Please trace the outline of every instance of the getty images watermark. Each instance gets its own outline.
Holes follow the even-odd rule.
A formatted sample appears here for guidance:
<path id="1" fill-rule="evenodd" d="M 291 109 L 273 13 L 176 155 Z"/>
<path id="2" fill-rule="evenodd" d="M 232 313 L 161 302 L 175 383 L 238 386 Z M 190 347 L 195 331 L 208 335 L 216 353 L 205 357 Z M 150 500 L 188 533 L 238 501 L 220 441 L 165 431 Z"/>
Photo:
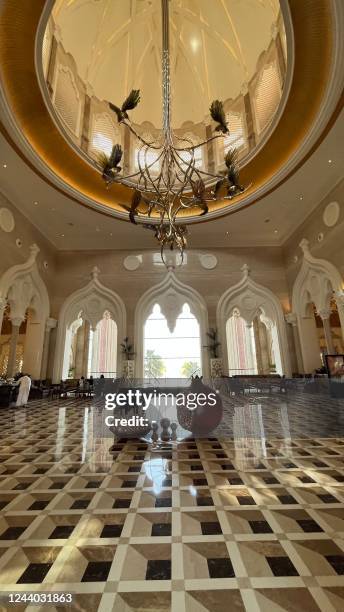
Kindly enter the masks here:
<path id="1" fill-rule="evenodd" d="M 156 430 L 156 423 L 160 425 L 162 419 L 168 419 L 173 426 L 178 429 L 178 436 L 182 430 L 197 434 L 201 431 L 209 434 L 219 423 L 222 418 L 222 403 L 218 390 L 210 383 L 206 383 L 200 378 L 190 382 L 183 379 L 175 379 L 162 382 L 160 388 L 158 381 L 143 381 L 139 379 L 130 382 L 107 379 L 102 379 L 95 387 L 95 400 L 93 413 L 94 433 L 102 437 L 116 436 L 132 436 L 135 428 L 145 429 L 145 433 Z"/>
<path id="2" fill-rule="evenodd" d="M 149 407 L 166 408 L 173 406 L 186 408 L 191 411 L 208 406 L 215 406 L 218 400 L 217 395 L 217 391 L 212 391 L 207 393 L 201 392 L 187 392 L 171 393 L 159 392 L 155 389 L 151 392 L 146 392 L 139 389 L 128 389 L 126 392 L 110 393 L 105 394 L 105 409 L 112 412 L 118 408 L 137 408 L 146 412 Z M 108 427 L 131 425 L 141 425 L 148 424 L 148 420 L 143 416 L 133 415 L 127 419 L 113 415 L 107 415 L 105 418 L 105 423 Z"/>

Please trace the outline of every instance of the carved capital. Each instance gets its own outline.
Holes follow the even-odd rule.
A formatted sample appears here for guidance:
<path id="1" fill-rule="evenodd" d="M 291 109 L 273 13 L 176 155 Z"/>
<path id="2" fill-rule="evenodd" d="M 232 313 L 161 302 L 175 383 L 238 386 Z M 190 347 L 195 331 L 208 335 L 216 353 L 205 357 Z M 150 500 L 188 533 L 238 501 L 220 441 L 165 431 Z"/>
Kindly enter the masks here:
<path id="1" fill-rule="evenodd" d="M 295 327 L 296 325 L 297 327 L 297 316 L 295 313 L 291 312 L 285 315 L 285 319 L 287 323 Z"/>
<path id="2" fill-rule="evenodd" d="M 329 319 L 331 314 L 331 310 L 329 308 L 327 309 L 321 309 L 318 311 L 318 315 L 320 316 L 323 321 Z"/>
<path id="3" fill-rule="evenodd" d="M 24 319 L 21 317 L 11 317 L 11 319 L 12 329 L 13 327 L 17 327 L 19 328 L 22 323 Z"/>
<path id="4" fill-rule="evenodd" d="M 337 304 L 338 308 L 339 306 L 344 307 L 344 291 L 338 291 L 334 293 L 335 300 Z"/>
<path id="5" fill-rule="evenodd" d="M 57 320 L 52 318 L 48 318 L 46 322 L 46 323 L 45 331 L 50 333 L 51 329 L 55 328 L 57 324 Z"/>
<path id="6" fill-rule="evenodd" d="M 6 298 L 0 297 L 0 313 L 1 313 L 5 310 L 7 302 L 7 299 Z"/>

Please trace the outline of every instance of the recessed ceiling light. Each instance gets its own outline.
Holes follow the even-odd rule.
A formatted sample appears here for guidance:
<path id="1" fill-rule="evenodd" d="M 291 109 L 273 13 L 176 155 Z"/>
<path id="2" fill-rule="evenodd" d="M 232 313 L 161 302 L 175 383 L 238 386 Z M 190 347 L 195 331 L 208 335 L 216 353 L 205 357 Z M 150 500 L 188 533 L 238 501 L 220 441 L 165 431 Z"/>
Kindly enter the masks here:
<path id="1" fill-rule="evenodd" d="M 226 231 L 226 235 L 229 236 L 230 235 L 228 231 Z"/>
<path id="2" fill-rule="evenodd" d="M 278 232 L 277 228 L 276 230 L 275 228 L 274 233 L 277 234 Z"/>
<path id="3" fill-rule="evenodd" d="M 63 237 L 66 235 L 63 233 L 59 235 L 59 237 Z"/>
<path id="4" fill-rule="evenodd" d="M 332 159 L 329 159 L 328 162 L 330 165 L 332 163 Z"/>
<path id="5" fill-rule="evenodd" d="M 100 232 L 100 228 L 98 227 L 96 227 L 96 231 L 99 232 Z"/>
<path id="6" fill-rule="evenodd" d="M 5 162 L 3 165 L 3 168 L 7 168 L 7 164 Z"/>
<path id="7" fill-rule="evenodd" d="M 112 234 L 114 233 L 110 232 L 110 236 L 114 235 Z"/>
<path id="8" fill-rule="evenodd" d="M 38 201 L 34 201 L 34 205 L 37 206 L 38 205 Z"/>
<path id="9" fill-rule="evenodd" d="M 303 200 L 303 196 L 301 196 L 298 198 L 302 201 Z"/>

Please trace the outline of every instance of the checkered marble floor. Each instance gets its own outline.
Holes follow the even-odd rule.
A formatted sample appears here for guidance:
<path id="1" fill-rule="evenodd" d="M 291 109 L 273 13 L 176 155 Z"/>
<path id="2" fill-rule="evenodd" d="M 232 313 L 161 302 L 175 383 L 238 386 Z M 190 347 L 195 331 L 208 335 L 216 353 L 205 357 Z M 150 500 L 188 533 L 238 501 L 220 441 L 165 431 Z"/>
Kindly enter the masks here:
<path id="1" fill-rule="evenodd" d="M 225 407 L 226 435 L 168 443 L 131 440 L 113 441 L 92 436 L 92 402 L 82 400 L 36 401 L 24 409 L 1 409 L 0 414 L 0 579 L 2 591 L 57 591 L 74 593 L 73 606 L 10 607 L 0 603 L 0 610 L 77 610 L 110 612 L 172 612 L 282 611 L 303 612 L 344 610 L 344 437 L 321 435 L 322 419 L 327 409 L 339 423 L 343 403 L 294 396 L 288 403 L 284 397 L 270 399 L 260 404 L 249 403 L 244 399 Z"/>

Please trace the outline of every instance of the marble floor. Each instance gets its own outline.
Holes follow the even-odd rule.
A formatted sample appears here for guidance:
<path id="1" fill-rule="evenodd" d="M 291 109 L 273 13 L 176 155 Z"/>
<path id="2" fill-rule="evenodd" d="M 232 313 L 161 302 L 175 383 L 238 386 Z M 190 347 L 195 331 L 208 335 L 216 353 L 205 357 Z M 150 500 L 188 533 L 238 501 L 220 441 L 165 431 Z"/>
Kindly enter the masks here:
<path id="1" fill-rule="evenodd" d="M 25 409 L 0 409 L 0 591 L 56 591 L 73 593 L 73 605 L 9 606 L 0 596 L 0 610 L 77 610 L 111 612 L 177 612 L 278 611 L 303 612 L 344 610 L 344 461 L 343 400 L 294 393 L 286 397 L 229 399 L 225 404 L 224 420 L 214 436 L 202 439 L 184 438 L 178 442 L 152 443 L 148 440 L 120 440 L 110 450 L 113 440 L 94 437 L 92 429 L 92 401 L 86 400 L 36 401 Z"/>

